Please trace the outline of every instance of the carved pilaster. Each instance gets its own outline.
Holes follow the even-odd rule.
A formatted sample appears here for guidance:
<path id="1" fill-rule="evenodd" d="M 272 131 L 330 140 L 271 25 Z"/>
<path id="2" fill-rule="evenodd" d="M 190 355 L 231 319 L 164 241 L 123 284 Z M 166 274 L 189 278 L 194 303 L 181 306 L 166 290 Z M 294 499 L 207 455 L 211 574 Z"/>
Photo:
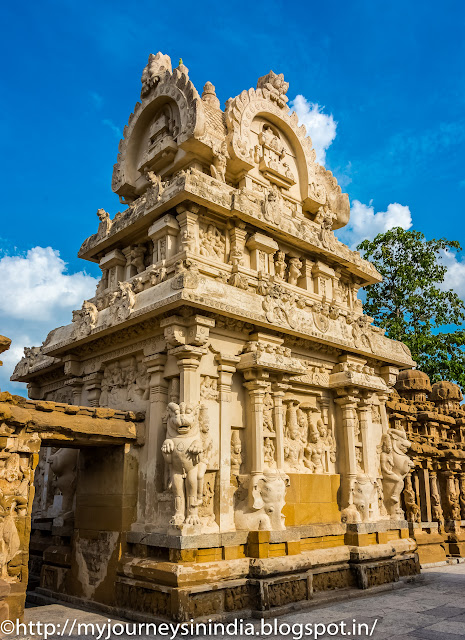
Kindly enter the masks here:
<path id="1" fill-rule="evenodd" d="M 116 249 L 107 254 L 101 259 L 99 264 L 101 269 L 108 269 L 108 287 L 112 289 L 116 288 L 119 281 L 124 281 L 124 271 L 126 264 L 126 258 L 120 250 Z"/>
<path id="2" fill-rule="evenodd" d="M 243 383 L 248 392 L 248 424 L 250 425 L 251 443 L 251 473 L 254 474 L 262 473 L 264 469 L 263 432 L 264 402 L 265 393 L 269 385 L 267 380 L 255 378 Z M 248 377 L 245 371 L 245 377 Z"/>
<path id="3" fill-rule="evenodd" d="M 349 393 L 344 388 L 337 391 L 342 397 L 336 398 L 335 401 L 341 408 L 342 415 L 343 449 L 343 459 L 340 458 L 341 462 L 343 482 L 342 483 L 342 498 L 343 510 L 352 504 L 352 498 L 351 493 L 357 474 L 356 447 L 356 438 L 357 410 L 359 398 L 354 390 Z"/>
<path id="4" fill-rule="evenodd" d="M 145 474 L 141 475 L 138 508 L 138 522 L 150 530 L 150 526 L 154 527 L 157 520 L 157 492 L 161 492 L 164 487 L 164 471 L 160 452 L 165 436 L 163 425 L 163 417 L 168 401 L 168 383 L 164 376 L 167 357 L 163 352 L 145 357 L 144 362 L 146 364 L 150 390 L 149 401 L 149 409 L 147 419 L 145 445 L 141 451 L 141 463 L 146 470 Z"/>
<path id="5" fill-rule="evenodd" d="M 273 410 L 273 419 L 276 436 L 276 461 L 278 470 L 284 470 L 284 414 L 283 399 L 285 392 L 290 386 L 286 384 L 276 382 L 272 384 Z"/>
<path id="6" fill-rule="evenodd" d="M 87 399 L 87 404 L 92 407 L 98 407 L 100 399 L 101 391 L 101 383 L 103 376 L 102 372 L 98 372 L 93 374 L 88 375 L 85 379 Z"/>
<path id="7" fill-rule="evenodd" d="M 363 469 L 373 480 L 376 479 L 377 472 L 376 457 L 376 448 L 373 437 L 372 412 L 372 398 L 371 394 L 364 394 L 359 405 L 360 432 L 362 444 L 363 458 Z"/>
<path id="8" fill-rule="evenodd" d="M 176 218 L 179 224 L 180 230 L 179 238 L 181 239 L 177 250 L 190 253 L 196 252 L 199 245 L 199 237 L 198 214 L 200 207 L 191 203 L 185 203 L 176 207 L 177 214 Z"/>
<path id="9" fill-rule="evenodd" d="M 170 354 L 176 357 L 178 366 L 180 373 L 180 402 L 198 404 L 200 399 L 200 380 L 199 367 L 202 357 L 206 352 L 206 348 L 189 345 L 183 345 L 170 350 Z"/>
<path id="10" fill-rule="evenodd" d="M 218 387 L 220 439 L 219 444 L 219 457 L 220 461 L 219 470 L 219 484 L 220 488 L 219 505 L 219 523 L 220 531 L 225 531 L 234 529 L 234 518 L 233 505 L 230 499 L 231 453 L 231 442 L 232 414 L 230 405 L 231 399 L 231 388 L 233 376 L 236 370 L 236 366 L 240 359 L 239 356 L 234 356 L 223 354 L 216 354 L 215 360 L 218 364 Z"/>

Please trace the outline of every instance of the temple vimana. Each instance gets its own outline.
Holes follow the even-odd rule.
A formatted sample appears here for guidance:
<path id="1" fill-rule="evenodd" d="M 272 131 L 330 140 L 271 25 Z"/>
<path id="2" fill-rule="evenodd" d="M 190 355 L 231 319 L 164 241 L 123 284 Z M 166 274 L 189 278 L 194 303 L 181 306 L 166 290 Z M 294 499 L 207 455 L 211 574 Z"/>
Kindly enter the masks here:
<path id="1" fill-rule="evenodd" d="M 40 604 L 60 600 L 138 620 L 185 620 L 277 615 L 297 607 L 313 606 L 334 595 L 414 580 L 423 565 L 465 555 L 465 415 L 460 388 L 450 382 L 433 383 L 416 366 L 406 345 L 389 339 L 363 312 L 358 289 L 382 280 L 374 266 L 336 239 L 334 231 L 349 223 L 349 199 L 330 172 L 316 162 L 311 140 L 288 105 L 288 84 L 281 74 L 269 73 L 221 107 L 211 81 L 198 93 L 182 61 L 175 69 L 168 55 L 151 55 L 142 75 L 142 90 L 119 145 L 112 186 L 124 209 L 112 218 L 103 208 L 97 210 L 96 232 L 83 242 L 78 256 L 98 264 L 102 274 L 93 297 L 74 312 L 71 324 L 52 330 L 41 347 L 27 348 L 11 379 L 28 384 L 28 398 L 1 393 L 0 476 L 1 500 L 0 608 L 3 618 L 21 617 L 27 588 L 31 601 Z M 1 338 L 0 350 L 6 350 L 10 340 Z"/>

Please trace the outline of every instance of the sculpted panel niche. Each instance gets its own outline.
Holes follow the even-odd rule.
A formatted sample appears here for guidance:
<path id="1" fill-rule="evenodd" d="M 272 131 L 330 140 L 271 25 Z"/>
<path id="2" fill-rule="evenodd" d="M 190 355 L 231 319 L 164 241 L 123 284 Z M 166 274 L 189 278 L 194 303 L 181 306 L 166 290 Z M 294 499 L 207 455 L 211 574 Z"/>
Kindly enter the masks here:
<path id="1" fill-rule="evenodd" d="M 146 406 L 146 402 L 149 398 L 149 381 L 146 366 L 143 361 L 133 356 L 126 359 L 105 364 L 103 375 L 101 382 L 101 392 L 99 402 L 99 406 L 119 409 L 140 410 L 144 410 Z"/>

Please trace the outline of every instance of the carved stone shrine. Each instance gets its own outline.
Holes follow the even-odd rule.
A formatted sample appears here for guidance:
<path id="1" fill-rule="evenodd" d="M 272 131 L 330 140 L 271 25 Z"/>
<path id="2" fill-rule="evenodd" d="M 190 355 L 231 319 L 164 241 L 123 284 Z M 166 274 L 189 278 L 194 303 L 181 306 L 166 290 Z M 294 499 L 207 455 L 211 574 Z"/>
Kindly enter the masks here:
<path id="1" fill-rule="evenodd" d="M 387 417 L 398 372 L 415 365 L 406 346 L 388 338 L 364 313 L 356 292 L 382 278 L 372 265 L 335 238 L 334 231 L 349 222 L 349 200 L 330 171 L 316 163 L 312 142 L 289 108 L 285 78 L 272 72 L 258 79 L 257 87 L 228 100 L 223 111 L 212 84 L 207 82 L 200 96 L 182 62 L 175 70 L 168 55 L 151 55 L 142 75 L 141 97 L 124 129 L 111 184 L 125 209 L 113 217 L 99 208 L 97 232 L 82 243 L 79 256 L 99 264 L 102 274 L 94 296 L 73 313 L 73 323 L 51 331 L 42 347 L 27 349 L 13 377 L 28 384 L 29 396 L 43 405 L 76 406 L 110 416 L 123 415 L 135 425 L 146 424 L 137 437 L 111 449 L 79 445 L 76 450 L 55 447 L 55 439 L 44 440 L 38 465 L 30 551 L 36 598 L 62 599 L 105 607 L 133 618 L 191 619 L 276 614 L 326 598 L 329 591 L 373 587 L 410 578 L 419 572 L 417 545 L 403 511 L 404 479 L 412 477 L 410 430 L 405 420 Z"/>

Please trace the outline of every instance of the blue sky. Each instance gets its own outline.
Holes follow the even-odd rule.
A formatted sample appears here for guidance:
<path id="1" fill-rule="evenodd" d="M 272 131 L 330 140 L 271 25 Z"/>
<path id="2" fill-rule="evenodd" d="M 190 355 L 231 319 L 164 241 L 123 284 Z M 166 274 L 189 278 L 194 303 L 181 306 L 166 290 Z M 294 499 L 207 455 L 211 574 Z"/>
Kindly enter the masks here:
<path id="1" fill-rule="evenodd" d="M 302 95 L 300 118 L 315 128 L 312 138 L 321 140 L 320 154 L 326 153 L 326 166 L 333 170 L 351 197 L 355 226 L 339 236 L 351 245 L 363 235 L 399 222 L 424 232 L 427 237 L 444 236 L 465 242 L 462 220 L 465 189 L 465 9 L 462 2 L 375 2 L 371 1 L 215 3 L 103 2 L 71 1 L 10 3 L 3 8 L 2 58 L 4 62 L 1 111 L 3 151 L 0 158 L 3 182 L 2 205 L 4 213 L 0 230 L 0 276 L 4 290 L 0 307 L 0 332 L 13 337 L 15 350 L 6 357 L 0 388 L 20 390 L 4 381 L 26 340 L 40 342 L 50 328 L 71 320 L 71 312 L 93 288 L 99 269 L 76 258 L 81 241 L 97 229 L 96 208 L 103 207 L 113 215 L 121 205 L 111 190 L 111 174 L 120 134 L 140 94 L 140 75 L 150 52 L 168 53 L 176 64 L 181 56 L 198 91 L 208 79 L 214 84 L 221 102 L 256 84 L 257 78 L 271 70 L 282 72 L 290 83 L 289 98 Z M 457 258 L 451 258 L 452 285 L 465 296 L 465 267 Z"/>

